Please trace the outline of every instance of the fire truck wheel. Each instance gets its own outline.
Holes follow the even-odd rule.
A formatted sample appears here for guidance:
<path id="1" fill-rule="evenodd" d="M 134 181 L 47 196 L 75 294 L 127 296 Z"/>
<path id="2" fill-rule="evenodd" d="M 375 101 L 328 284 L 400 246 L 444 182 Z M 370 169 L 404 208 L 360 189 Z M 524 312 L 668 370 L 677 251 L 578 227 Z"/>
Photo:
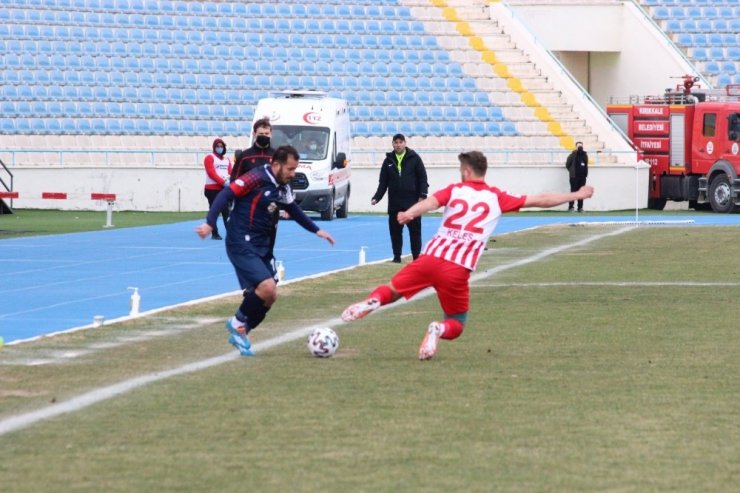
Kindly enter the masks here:
<path id="1" fill-rule="evenodd" d="M 714 177 L 709 186 L 708 195 L 709 193 L 709 200 L 713 210 L 719 213 L 729 213 L 733 211 L 734 207 L 731 188 L 730 181 L 727 175 L 723 173 Z"/>
<path id="2" fill-rule="evenodd" d="M 648 208 L 654 210 L 659 210 L 659 211 L 664 209 L 667 201 L 667 199 L 663 198 L 649 198 L 648 201 Z"/>

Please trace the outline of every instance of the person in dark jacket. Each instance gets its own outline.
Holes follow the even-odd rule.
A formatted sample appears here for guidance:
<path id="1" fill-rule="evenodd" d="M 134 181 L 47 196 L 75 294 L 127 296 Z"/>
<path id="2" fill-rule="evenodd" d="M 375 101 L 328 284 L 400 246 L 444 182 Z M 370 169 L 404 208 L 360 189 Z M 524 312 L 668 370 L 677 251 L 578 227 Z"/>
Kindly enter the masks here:
<path id="1" fill-rule="evenodd" d="M 566 161 L 566 167 L 569 172 L 571 192 L 578 191 L 581 187 L 586 185 L 588 173 L 588 155 L 583 149 L 583 142 L 576 142 L 576 148 L 568 157 Z M 578 200 L 578 212 L 583 212 L 583 200 Z M 574 202 L 569 202 L 569 212 L 574 212 Z"/>
<path id="2" fill-rule="evenodd" d="M 260 168 L 272 163 L 272 157 L 275 151 L 271 144 L 272 125 L 269 118 L 266 117 L 256 120 L 253 126 L 253 134 L 254 138 L 253 145 L 247 149 L 242 151 L 236 164 L 233 168 L 231 175 L 231 180 L 234 181 L 238 177 L 256 168 Z M 276 238 L 277 226 L 280 216 L 280 212 L 276 209 L 273 213 L 272 245 L 274 246 Z"/>
<path id="3" fill-rule="evenodd" d="M 232 170 L 231 177 L 232 182 L 239 176 L 257 167 L 261 167 L 266 164 L 270 164 L 275 149 L 271 147 L 271 139 L 272 127 L 269 118 L 263 118 L 256 121 L 253 126 L 253 132 L 254 138 L 253 145 L 240 153 L 239 158 Z"/>
<path id="4" fill-rule="evenodd" d="M 397 218 L 398 212 L 404 211 L 427 197 L 428 189 L 427 174 L 421 157 L 413 150 L 407 147 L 404 135 L 396 134 L 392 140 L 393 150 L 387 154 L 381 168 L 378 187 L 371 201 L 372 206 L 376 204 L 383 198 L 384 194 L 388 191 L 388 221 L 393 253 L 393 263 L 400 263 L 403 243 L 403 225 L 398 222 Z M 422 243 L 421 224 L 421 216 L 407 223 L 413 260 L 420 255 Z"/>

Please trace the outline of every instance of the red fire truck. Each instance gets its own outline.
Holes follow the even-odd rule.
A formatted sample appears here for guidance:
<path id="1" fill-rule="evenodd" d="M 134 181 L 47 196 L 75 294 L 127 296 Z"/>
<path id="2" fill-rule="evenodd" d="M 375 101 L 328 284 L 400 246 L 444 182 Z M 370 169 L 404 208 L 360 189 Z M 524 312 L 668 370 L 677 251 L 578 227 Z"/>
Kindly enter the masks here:
<path id="1" fill-rule="evenodd" d="M 656 97 L 637 98 L 628 104 L 611 104 L 607 106 L 607 114 L 627 134 L 642 157 L 650 166 L 648 208 L 662 210 L 667 200 L 688 201 L 690 208 L 715 210 L 724 213 L 740 210 L 740 85 L 731 85 L 722 91 L 701 91 L 693 87 L 698 78 L 683 76 L 683 84 Z"/>

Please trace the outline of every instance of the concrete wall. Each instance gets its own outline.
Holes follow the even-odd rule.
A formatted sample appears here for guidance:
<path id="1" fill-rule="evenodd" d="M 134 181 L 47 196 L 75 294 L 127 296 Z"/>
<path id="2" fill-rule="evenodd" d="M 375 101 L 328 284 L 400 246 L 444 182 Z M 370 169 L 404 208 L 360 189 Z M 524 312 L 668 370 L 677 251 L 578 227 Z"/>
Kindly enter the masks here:
<path id="1" fill-rule="evenodd" d="M 560 51 L 553 53 L 563 65 L 567 67 L 571 74 L 589 93 L 591 92 L 590 83 L 590 62 L 591 52 L 576 51 Z"/>
<path id="2" fill-rule="evenodd" d="M 674 87 L 679 80 L 675 77 L 688 73 L 699 74 L 669 39 L 630 1 L 618 4 L 602 5 L 523 5 L 511 7 L 519 19 L 546 48 L 557 54 L 562 63 L 575 74 L 582 85 L 588 88 L 591 95 L 603 108 L 607 105 L 611 97 L 624 98 L 634 95 L 662 94 L 667 87 Z M 587 83 L 583 84 L 583 59 L 560 52 L 586 52 L 591 52 Z"/>
<path id="3" fill-rule="evenodd" d="M 570 71 L 553 56 L 555 49 L 548 36 L 559 40 L 561 51 L 568 51 L 575 46 L 574 37 L 579 24 L 574 20 L 579 18 L 581 6 L 542 5 L 511 8 L 501 2 L 489 5 L 491 16 L 512 39 L 516 46 L 527 53 L 540 71 L 551 80 L 557 81 L 557 89 L 561 92 L 563 97 L 586 122 L 591 131 L 605 144 L 607 149 L 618 151 L 626 151 L 631 148 L 622 132 L 614 128 L 597 100 L 595 104 L 591 98 L 570 76 Z M 617 156 L 623 165 L 634 165 L 635 157 L 624 154 Z M 614 43 L 599 44 L 613 50 Z M 593 17 L 599 9 L 587 9 Z M 563 23 L 559 25 L 552 19 L 556 19 Z M 613 41 L 613 36 L 607 36 L 608 40 Z M 607 18 L 600 21 L 606 22 Z"/>
<path id="4" fill-rule="evenodd" d="M 90 201 L 90 193 L 113 193 L 118 195 L 114 210 L 161 211 L 206 211 L 207 202 L 203 195 L 203 172 L 196 168 L 153 169 L 149 168 L 38 168 L 15 168 L 15 189 L 21 197 L 13 201 L 13 207 L 23 208 L 79 210 L 106 210 L 106 203 Z M 568 176 L 564 166 L 511 166 L 490 166 L 487 178 L 489 183 L 512 193 L 521 194 L 569 191 Z M 594 166 L 590 168 L 589 181 L 597 190 L 595 197 L 587 203 L 586 209 L 596 211 L 634 209 L 636 172 L 634 167 L 618 166 Z M 375 206 L 370 206 L 370 200 L 376 189 L 379 172 L 377 167 L 352 169 L 352 193 L 349 212 L 383 212 L 387 209 L 385 199 Z M 427 167 L 431 192 L 460 179 L 458 167 Z M 638 183 L 640 192 L 638 206 L 645 207 L 647 199 L 647 169 L 640 169 Z M 41 200 L 41 192 L 66 192 L 70 197 L 66 200 Z"/>

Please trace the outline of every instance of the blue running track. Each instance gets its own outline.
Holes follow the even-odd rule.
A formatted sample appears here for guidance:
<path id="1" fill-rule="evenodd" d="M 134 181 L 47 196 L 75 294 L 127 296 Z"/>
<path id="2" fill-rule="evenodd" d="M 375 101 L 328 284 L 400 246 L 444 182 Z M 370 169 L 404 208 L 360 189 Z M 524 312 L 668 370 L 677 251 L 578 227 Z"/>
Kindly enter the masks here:
<path id="1" fill-rule="evenodd" d="M 0 335 L 9 343 L 69 329 L 90 326 L 94 316 L 101 315 L 110 320 L 128 316 L 131 285 L 138 287 L 142 298 L 141 311 L 148 311 L 238 290 L 238 283 L 224 250 L 223 241 L 200 240 L 194 232 L 199 220 L 176 224 L 70 234 L 0 240 L 0 262 L 3 282 L 0 286 Z M 276 257 L 284 262 L 288 280 L 357 265 L 360 246 L 365 246 L 368 263 L 392 257 L 386 216 L 355 216 L 347 219 L 318 224 L 333 235 L 338 242 L 333 248 L 325 241 L 305 231 L 292 221 L 280 221 Z M 635 217 L 519 216 L 515 214 L 502 217 L 495 234 L 527 229 L 544 224 L 631 220 Z M 689 216 L 640 217 L 640 220 L 694 220 L 696 225 L 740 225 L 740 215 L 701 214 Z M 440 218 L 425 217 L 423 224 L 424 242 L 437 230 Z M 404 253 L 409 254 L 408 235 L 404 231 Z"/>

